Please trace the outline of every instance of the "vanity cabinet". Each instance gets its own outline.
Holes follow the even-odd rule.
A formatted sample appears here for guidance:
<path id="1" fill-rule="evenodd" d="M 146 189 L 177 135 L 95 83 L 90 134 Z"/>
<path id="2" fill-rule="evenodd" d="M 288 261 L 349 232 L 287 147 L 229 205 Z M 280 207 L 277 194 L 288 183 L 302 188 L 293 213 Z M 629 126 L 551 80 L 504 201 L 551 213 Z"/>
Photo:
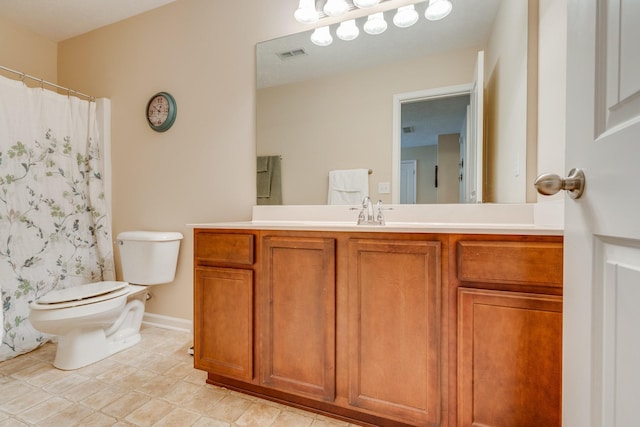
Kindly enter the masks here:
<path id="1" fill-rule="evenodd" d="M 335 397 L 335 375 L 336 315 L 335 310 L 336 276 L 335 239 L 321 237 L 265 236 L 262 240 L 263 261 L 261 286 L 259 298 L 260 314 L 260 323 L 262 327 L 261 346 L 261 384 L 276 389 L 326 401 L 333 401 Z"/>
<path id="2" fill-rule="evenodd" d="M 253 376 L 254 350 L 254 234 L 227 234 L 201 230 L 195 232 L 194 241 L 195 265 L 194 272 L 194 368 L 243 380 L 251 380 Z"/>
<path id="3" fill-rule="evenodd" d="M 441 242 L 369 239 L 350 239 L 348 243 L 348 348 L 349 370 L 348 376 L 349 404 L 355 407 L 366 409 L 384 416 L 392 415 L 414 425 L 427 426 L 439 426 L 440 412 L 440 344 Z"/>
<path id="4" fill-rule="evenodd" d="M 513 236 L 501 235 L 289 230 L 203 229 L 194 230 L 195 367 L 208 372 L 207 382 L 367 426 L 559 426 L 560 414 L 562 298 L 562 238 L 557 236 Z"/>
<path id="5" fill-rule="evenodd" d="M 458 426 L 514 427 L 561 426 L 562 306 L 562 244 L 558 242 L 472 241 L 462 240 L 457 243 L 457 261 L 459 285 L 457 292 L 458 310 Z"/>

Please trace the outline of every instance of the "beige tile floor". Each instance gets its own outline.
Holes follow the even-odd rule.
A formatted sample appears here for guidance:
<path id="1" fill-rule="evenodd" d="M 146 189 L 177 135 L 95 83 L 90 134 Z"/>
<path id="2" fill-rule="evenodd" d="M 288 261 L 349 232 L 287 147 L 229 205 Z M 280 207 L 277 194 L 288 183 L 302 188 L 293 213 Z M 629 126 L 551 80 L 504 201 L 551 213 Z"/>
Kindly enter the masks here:
<path id="1" fill-rule="evenodd" d="M 52 366 L 56 345 L 50 342 L 30 353 L 0 363 L 0 427 L 13 426 L 50 426 L 59 427 L 82 426 L 203 426 L 310 427 L 354 427 L 354 425 L 206 384 L 204 372 L 193 369 L 192 357 L 187 352 L 192 340 L 189 333 L 143 326 L 141 343 L 95 364 L 73 371 L 61 371 Z"/>

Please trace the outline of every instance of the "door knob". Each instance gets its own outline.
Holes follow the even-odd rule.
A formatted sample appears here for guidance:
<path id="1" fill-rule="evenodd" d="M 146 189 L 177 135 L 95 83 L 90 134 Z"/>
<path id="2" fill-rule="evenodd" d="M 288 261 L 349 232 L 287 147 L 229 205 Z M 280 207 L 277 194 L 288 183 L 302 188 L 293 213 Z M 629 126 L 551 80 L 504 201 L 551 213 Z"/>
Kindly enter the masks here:
<path id="1" fill-rule="evenodd" d="M 549 173 L 538 176 L 534 184 L 538 192 L 543 195 L 552 195 L 561 190 L 565 190 L 569 192 L 569 196 L 574 199 L 580 198 L 583 193 L 585 184 L 585 176 L 582 170 L 574 168 L 569 172 L 569 176 L 566 178 L 562 178 L 558 175 Z"/>

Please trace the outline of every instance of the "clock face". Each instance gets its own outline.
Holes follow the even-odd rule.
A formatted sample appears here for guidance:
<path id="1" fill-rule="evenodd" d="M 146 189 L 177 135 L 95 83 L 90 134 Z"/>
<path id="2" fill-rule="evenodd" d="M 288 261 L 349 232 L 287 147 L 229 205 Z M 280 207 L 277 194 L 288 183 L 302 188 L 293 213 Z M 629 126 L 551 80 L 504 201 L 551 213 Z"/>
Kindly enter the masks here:
<path id="1" fill-rule="evenodd" d="M 150 127 L 159 132 L 164 132 L 170 128 L 175 120 L 176 116 L 176 104 L 174 98 L 169 94 L 165 92 L 160 92 L 152 97 L 147 104 L 147 120 Z"/>
<path id="2" fill-rule="evenodd" d="M 147 114 L 148 114 L 148 119 L 150 123 L 156 126 L 162 125 L 167 119 L 169 115 L 169 105 L 168 101 L 165 97 L 161 95 L 157 95 L 150 101 Z"/>

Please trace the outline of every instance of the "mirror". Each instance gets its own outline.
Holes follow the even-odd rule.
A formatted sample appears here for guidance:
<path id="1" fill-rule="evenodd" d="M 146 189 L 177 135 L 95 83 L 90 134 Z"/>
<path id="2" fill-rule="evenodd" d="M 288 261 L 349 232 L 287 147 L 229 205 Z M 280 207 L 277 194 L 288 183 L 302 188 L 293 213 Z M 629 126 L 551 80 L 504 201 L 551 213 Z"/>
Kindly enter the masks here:
<path id="1" fill-rule="evenodd" d="M 354 41 L 342 41 L 335 36 L 336 24 L 330 26 L 334 42 L 326 47 L 315 46 L 310 40 L 312 30 L 261 43 L 256 46 L 257 67 L 256 117 L 258 168 L 258 204 L 312 205 L 327 204 L 330 170 L 368 169 L 368 191 L 372 199 L 390 203 L 400 202 L 401 160 L 408 160 L 395 140 L 404 141 L 402 127 L 422 128 L 413 115 L 403 114 L 401 106 L 415 103 L 420 98 L 442 98 L 447 89 L 464 87 L 471 93 L 478 53 L 484 50 L 484 143 L 479 147 L 480 163 L 484 170 L 477 184 L 484 194 L 478 202 L 521 203 L 526 201 L 527 129 L 530 84 L 526 79 L 531 60 L 527 52 L 529 33 L 528 0 L 456 0 L 452 14 L 440 21 L 429 21 L 424 18 L 425 2 L 415 4 L 421 19 L 410 28 L 397 28 L 392 23 L 394 8 L 383 13 L 389 28 L 382 34 L 373 36 L 362 32 Z M 454 174 L 455 180 L 475 173 L 462 148 L 459 155 L 460 170 Z M 435 185 L 435 172 L 420 172 L 420 158 L 416 158 L 418 165 L 416 179 L 423 185 Z M 361 30 L 366 16 L 355 20 Z M 432 203 L 438 200 L 429 200 L 417 198 L 417 203 Z M 418 94 L 415 100 L 409 94 Z"/>

